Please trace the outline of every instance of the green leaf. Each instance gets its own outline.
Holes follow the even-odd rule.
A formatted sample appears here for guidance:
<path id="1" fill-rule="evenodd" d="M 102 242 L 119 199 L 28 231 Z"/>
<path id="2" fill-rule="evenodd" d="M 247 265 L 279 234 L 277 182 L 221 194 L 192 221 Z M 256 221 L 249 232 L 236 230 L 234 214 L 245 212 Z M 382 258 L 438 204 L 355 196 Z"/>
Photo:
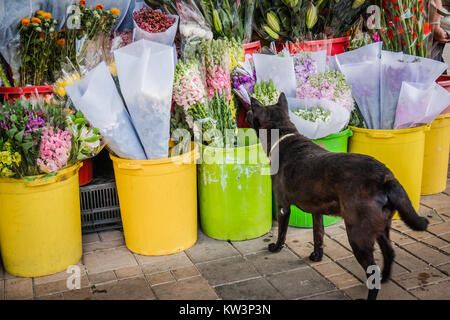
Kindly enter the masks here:
<path id="1" fill-rule="evenodd" d="M 17 140 L 20 144 L 22 142 L 24 133 L 24 129 L 22 130 L 15 135 L 16 142 Z"/>
<path id="2" fill-rule="evenodd" d="M 84 140 L 84 141 L 88 143 L 92 143 L 97 141 L 100 140 L 101 137 L 99 136 L 94 136 L 90 137 Z"/>
<path id="3" fill-rule="evenodd" d="M 21 146 L 25 152 L 32 148 L 33 147 L 33 143 L 31 140 L 30 142 L 22 143 Z"/>
<path id="4" fill-rule="evenodd" d="M 8 135 L 11 139 L 13 139 L 15 135 L 18 131 L 18 130 L 14 125 L 14 127 L 10 129 L 7 131 Z"/>

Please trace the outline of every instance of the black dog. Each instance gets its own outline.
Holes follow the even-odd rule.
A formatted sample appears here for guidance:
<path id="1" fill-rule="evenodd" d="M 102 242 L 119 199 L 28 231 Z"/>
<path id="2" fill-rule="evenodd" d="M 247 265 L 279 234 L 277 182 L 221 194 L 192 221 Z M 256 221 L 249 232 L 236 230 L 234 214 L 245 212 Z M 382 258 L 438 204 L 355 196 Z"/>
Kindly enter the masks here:
<path id="1" fill-rule="evenodd" d="M 344 220 L 349 241 L 356 258 L 369 277 L 372 273 L 367 268 L 376 264 L 373 255 L 375 240 L 379 245 L 383 255 L 384 263 L 381 282 L 386 282 L 390 276 L 394 253 L 389 237 L 392 216 L 397 209 L 401 218 L 412 230 L 425 231 L 429 223 L 427 219 L 419 216 L 415 211 L 405 190 L 387 167 L 370 156 L 347 153 L 334 153 L 327 151 L 299 133 L 289 117 L 287 100 L 282 92 L 277 104 L 272 106 L 263 106 L 253 98 L 251 109 L 247 114 L 247 121 L 258 134 L 260 129 L 267 129 L 267 141 L 266 152 L 269 158 L 278 150 L 279 170 L 271 176 L 274 193 L 278 206 L 278 241 L 269 245 L 270 252 L 278 252 L 284 246 L 290 213 L 290 206 L 294 205 L 303 210 L 312 214 L 313 222 L 314 251 L 310 256 L 311 261 L 321 261 L 323 254 L 323 239 L 324 233 L 323 214 L 341 216 Z M 279 139 L 271 145 L 271 129 L 279 129 Z M 369 289 L 368 299 L 376 299 L 378 288 Z"/>

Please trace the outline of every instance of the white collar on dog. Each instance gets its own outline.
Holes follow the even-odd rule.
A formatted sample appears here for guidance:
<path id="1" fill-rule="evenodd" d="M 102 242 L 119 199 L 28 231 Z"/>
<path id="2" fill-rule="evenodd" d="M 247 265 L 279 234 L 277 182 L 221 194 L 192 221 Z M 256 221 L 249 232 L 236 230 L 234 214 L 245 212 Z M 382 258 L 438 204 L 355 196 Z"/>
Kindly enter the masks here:
<path id="1" fill-rule="evenodd" d="M 271 158 L 271 154 L 276 147 L 277 146 L 285 139 L 291 136 L 292 136 L 296 135 L 293 133 L 289 133 L 291 134 L 287 134 L 278 139 L 274 145 L 272 146 L 268 155 L 269 160 L 269 162 Z"/>

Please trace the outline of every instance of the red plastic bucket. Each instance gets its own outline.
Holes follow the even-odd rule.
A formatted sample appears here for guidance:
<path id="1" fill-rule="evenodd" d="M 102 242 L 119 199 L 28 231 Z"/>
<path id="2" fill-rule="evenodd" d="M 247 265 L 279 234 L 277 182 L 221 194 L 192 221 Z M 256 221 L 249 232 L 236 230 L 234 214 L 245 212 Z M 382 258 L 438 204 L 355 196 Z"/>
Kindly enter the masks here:
<path id="1" fill-rule="evenodd" d="M 450 75 L 442 75 L 435 81 L 445 89 L 450 92 Z M 440 114 L 443 114 L 450 113 L 450 106 L 449 106 Z"/>
<path id="2" fill-rule="evenodd" d="M 341 37 L 339 38 L 326 39 L 320 40 L 306 41 L 291 43 L 293 42 L 285 43 L 276 42 L 276 48 L 278 52 L 283 50 L 287 45 L 290 53 L 293 54 L 297 53 L 301 51 L 313 52 L 325 50 L 327 51 L 327 56 L 331 56 L 345 52 L 345 50 L 349 43 L 349 37 Z"/>
<path id="3" fill-rule="evenodd" d="M 243 44 L 243 46 L 245 50 L 245 55 L 250 54 L 257 53 L 259 52 L 261 48 L 261 44 L 260 41 L 254 41 L 256 42 L 252 42 L 245 44 Z"/>
<path id="4" fill-rule="evenodd" d="M 83 166 L 80 168 L 79 173 L 79 186 L 83 186 L 89 183 L 93 180 L 93 164 L 92 159 L 85 159 L 87 160 L 83 160 Z"/>
<path id="5" fill-rule="evenodd" d="M 38 86 L 16 87 L 0 87 L 0 96 L 1 100 L 6 101 L 13 101 L 24 96 L 25 98 L 29 98 L 32 94 L 36 94 L 44 97 L 49 95 L 53 95 L 53 85 L 47 85 L 45 86 Z"/>

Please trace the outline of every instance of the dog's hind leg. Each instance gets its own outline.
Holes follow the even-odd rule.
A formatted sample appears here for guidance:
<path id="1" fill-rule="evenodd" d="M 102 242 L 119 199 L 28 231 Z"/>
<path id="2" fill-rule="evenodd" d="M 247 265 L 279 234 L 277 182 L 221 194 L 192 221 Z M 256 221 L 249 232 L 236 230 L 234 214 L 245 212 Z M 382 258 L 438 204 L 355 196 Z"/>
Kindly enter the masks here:
<path id="1" fill-rule="evenodd" d="M 389 237 L 389 227 L 386 227 L 386 229 L 385 233 L 376 238 L 379 245 L 383 255 L 384 264 L 383 266 L 382 277 L 381 282 L 384 283 L 388 281 L 390 277 L 392 265 L 395 255 L 395 253 L 390 242 Z"/>
<path id="2" fill-rule="evenodd" d="M 323 241 L 324 231 L 323 216 L 320 214 L 312 214 L 313 222 L 313 232 L 314 246 L 314 250 L 311 254 L 309 258 L 312 261 L 317 262 L 322 260 L 323 254 Z"/>
<path id="3" fill-rule="evenodd" d="M 359 232 L 354 232 L 357 230 L 353 230 L 350 232 L 348 232 L 349 242 L 353 250 L 355 257 L 366 273 L 367 278 L 372 277 L 372 273 L 369 272 L 369 267 L 376 265 L 373 253 L 374 249 L 374 240 L 370 239 L 368 235 L 362 230 Z M 368 287 L 369 291 L 367 300 L 375 300 L 378 294 L 379 288 L 375 287 Z"/>
<path id="4" fill-rule="evenodd" d="M 290 214 L 290 205 L 278 205 L 278 212 L 277 216 L 278 226 L 278 236 L 277 241 L 278 242 L 269 244 L 268 248 L 270 252 L 276 253 L 277 252 L 281 251 L 285 243 L 286 235 L 289 222 Z"/>

